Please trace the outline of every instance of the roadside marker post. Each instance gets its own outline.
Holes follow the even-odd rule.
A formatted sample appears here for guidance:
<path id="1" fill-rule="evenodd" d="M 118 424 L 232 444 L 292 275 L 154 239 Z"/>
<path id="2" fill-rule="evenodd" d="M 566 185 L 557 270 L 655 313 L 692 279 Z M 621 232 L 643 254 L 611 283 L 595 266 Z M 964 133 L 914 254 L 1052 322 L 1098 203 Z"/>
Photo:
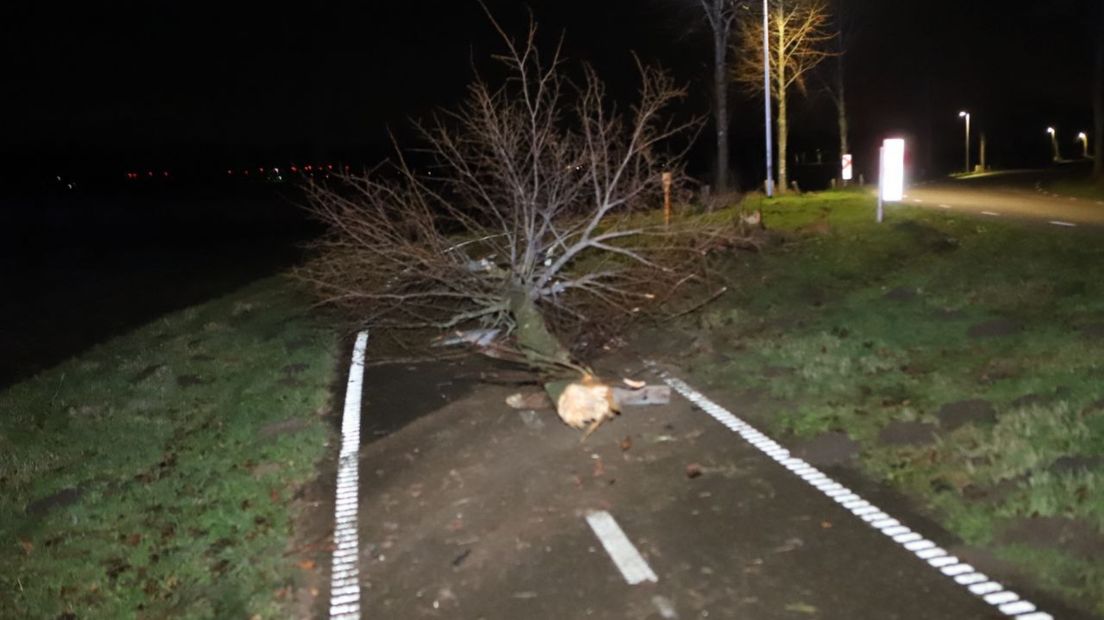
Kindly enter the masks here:
<path id="1" fill-rule="evenodd" d="M 884 202 L 898 202 L 903 200 L 905 175 L 904 167 L 905 141 L 899 138 L 889 138 L 884 141 L 879 154 L 879 185 L 877 215 L 877 222 L 881 223 L 884 218 Z"/>
<path id="2" fill-rule="evenodd" d="M 841 167 L 841 177 L 844 182 L 853 180 L 853 159 L 852 154 L 845 154 L 842 156 Z"/>

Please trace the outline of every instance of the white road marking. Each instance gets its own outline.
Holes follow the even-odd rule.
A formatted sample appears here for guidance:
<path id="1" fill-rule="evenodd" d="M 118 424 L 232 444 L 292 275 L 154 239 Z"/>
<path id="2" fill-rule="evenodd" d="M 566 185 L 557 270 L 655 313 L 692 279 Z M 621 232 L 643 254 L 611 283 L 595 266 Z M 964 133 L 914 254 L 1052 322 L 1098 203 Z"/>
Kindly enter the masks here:
<path id="1" fill-rule="evenodd" d="M 1000 216 L 1000 214 L 996 212 L 988 211 L 982 211 L 981 213 L 984 215 L 998 217 Z"/>
<path id="2" fill-rule="evenodd" d="M 950 209 L 952 208 L 951 205 L 945 204 L 939 204 L 938 206 L 943 209 Z"/>
<path id="3" fill-rule="evenodd" d="M 588 523 L 618 568 L 629 585 L 636 585 L 646 581 L 657 582 L 658 578 L 636 548 L 631 542 L 617 523 L 611 514 L 605 511 L 592 511 L 585 517 Z"/>
<path id="4" fill-rule="evenodd" d="M 921 199 L 914 199 L 912 200 L 916 203 L 922 203 L 925 202 Z"/>
<path id="5" fill-rule="evenodd" d="M 889 516 L 883 511 L 799 458 L 792 457 L 788 451 L 756 429 L 706 397 L 682 380 L 663 373 L 664 381 L 691 402 L 726 427 L 735 432 L 772 459 L 796 474 L 822 493 L 850 510 L 869 525 L 878 530 L 899 545 L 1002 613 L 1017 620 L 1054 620 L 1050 614 L 1037 610 L 1036 606 L 959 559 Z M 874 507 L 875 512 L 867 512 Z"/>
<path id="6" fill-rule="evenodd" d="M 1048 223 L 1058 226 L 1069 227 L 1076 227 L 1077 224 L 1069 222 L 1053 220 Z"/>
<path id="7" fill-rule="evenodd" d="M 339 457 L 335 506 L 335 550 L 332 556 L 330 610 L 330 618 L 336 620 L 360 620 L 359 550 L 357 513 L 359 500 L 358 465 L 359 456 L 361 407 L 365 352 L 368 340 L 368 331 L 358 333 L 354 347 L 347 386 L 342 422 L 342 439 Z"/>

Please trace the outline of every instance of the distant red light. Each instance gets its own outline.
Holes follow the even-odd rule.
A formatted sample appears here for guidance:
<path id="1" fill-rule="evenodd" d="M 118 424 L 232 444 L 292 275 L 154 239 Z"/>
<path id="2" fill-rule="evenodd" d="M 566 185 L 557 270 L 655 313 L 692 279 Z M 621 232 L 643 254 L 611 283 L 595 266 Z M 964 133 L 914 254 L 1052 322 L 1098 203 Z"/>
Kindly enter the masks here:
<path id="1" fill-rule="evenodd" d="M 248 169 L 244 169 L 246 170 L 243 170 L 243 174 L 246 176 L 250 175 L 249 174 L 249 170 Z"/>
<path id="2" fill-rule="evenodd" d="M 169 177 L 169 172 L 167 171 L 163 171 L 162 175 L 164 176 L 162 177 Z"/>
<path id="3" fill-rule="evenodd" d="M 308 165 L 305 166 L 305 170 L 309 172 L 310 171 L 312 170 L 312 166 L 308 164 Z"/>
<path id="4" fill-rule="evenodd" d="M 148 177 L 153 177 L 154 175 L 153 171 L 148 171 L 147 174 Z"/>
<path id="5" fill-rule="evenodd" d="M 298 172 L 298 168 L 294 165 L 293 164 L 290 168 L 291 172 L 296 173 Z"/>
<path id="6" fill-rule="evenodd" d="M 227 172 L 226 170 L 227 175 L 231 176 L 233 175 L 233 171 L 228 169 Z"/>

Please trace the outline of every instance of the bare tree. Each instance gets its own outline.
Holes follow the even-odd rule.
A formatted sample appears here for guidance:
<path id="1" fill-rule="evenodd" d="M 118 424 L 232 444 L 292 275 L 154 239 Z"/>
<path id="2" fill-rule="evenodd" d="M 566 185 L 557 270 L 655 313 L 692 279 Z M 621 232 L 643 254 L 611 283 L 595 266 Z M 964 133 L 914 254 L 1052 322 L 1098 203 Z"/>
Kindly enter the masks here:
<path id="1" fill-rule="evenodd" d="M 729 78 L 728 61 L 731 35 L 738 5 L 737 0 L 699 0 L 712 33 L 714 53 L 714 117 L 717 153 L 716 158 L 717 169 L 715 183 L 718 191 L 723 192 L 729 189 L 728 177 L 730 164 L 728 101 Z"/>
<path id="2" fill-rule="evenodd" d="M 500 334 L 494 351 L 538 367 L 580 369 L 558 335 L 616 313 L 631 315 L 665 300 L 693 277 L 689 266 L 722 225 L 665 225 L 657 210 L 665 170 L 682 179 L 679 155 L 665 156 L 664 141 L 697 125 L 664 120 L 663 112 L 685 94 L 665 73 L 639 65 L 642 83 L 638 101 L 625 111 L 610 104 L 600 78 L 586 67 L 577 87 L 563 76 L 559 51 L 545 60 L 535 45 L 536 27 L 532 23 L 526 39 L 516 43 L 500 30 L 507 51 L 499 57 L 509 76 L 500 87 L 480 80 L 471 85 L 465 105 L 418 127 L 424 144 L 419 153 L 433 163 L 418 169 L 400 154 L 398 162 L 360 175 L 346 175 L 338 185 L 310 185 L 309 198 L 314 214 L 327 225 L 328 233 L 315 244 L 315 257 L 298 273 L 327 301 L 352 310 L 367 324 L 397 328 L 481 329 Z"/>
<path id="3" fill-rule="evenodd" d="M 853 15 L 845 9 L 846 0 L 836 0 L 834 7 L 834 40 L 832 46 L 835 56 L 835 70 L 825 90 L 836 108 L 839 140 L 839 151 L 837 161 L 842 161 L 843 156 L 849 152 L 849 125 L 845 81 L 846 53 L 855 29 Z M 837 168 L 837 179 L 842 183 L 842 168 Z"/>
<path id="4" fill-rule="evenodd" d="M 1095 27 L 1095 53 L 1092 84 L 1093 113 L 1094 117 L 1094 148 L 1093 175 L 1098 183 L 1104 183 L 1104 8 L 1098 5 L 1093 8 L 1095 15 L 1090 15 L 1091 21 Z"/>
<path id="5" fill-rule="evenodd" d="M 834 54 L 829 47 L 834 37 L 829 28 L 830 17 L 824 0 L 772 0 L 769 6 L 769 38 L 771 90 L 778 107 L 776 120 L 778 151 L 778 185 L 784 192 L 788 187 L 787 164 L 788 128 L 788 93 L 795 85 L 802 94 L 806 92 L 806 80 L 812 70 L 824 59 Z M 752 94 L 762 92 L 764 71 L 762 51 L 763 27 L 759 20 L 747 20 L 741 22 L 738 28 L 739 35 L 736 42 L 736 58 L 732 73 L 733 79 L 747 87 Z"/>

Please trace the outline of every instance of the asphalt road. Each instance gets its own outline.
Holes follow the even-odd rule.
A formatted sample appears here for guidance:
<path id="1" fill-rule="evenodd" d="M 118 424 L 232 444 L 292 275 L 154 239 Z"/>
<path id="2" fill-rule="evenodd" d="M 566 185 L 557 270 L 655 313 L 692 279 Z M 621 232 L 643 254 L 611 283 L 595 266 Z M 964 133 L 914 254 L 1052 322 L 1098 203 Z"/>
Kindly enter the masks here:
<path id="1" fill-rule="evenodd" d="M 1046 171 L 1016 171 L 1005 173 L 999 173 L 958 180 L 949 180 L 919 184 L 908 189 L 904 202 L 909 205 L 963 212 L 980 217 L 1003 218 L 1035 222 L 1046 225 L 1072 228 L 1079 227 L 1091 227 L 1104 229 L 1104 202 L 1054 194 L 1046 190 L 1047 184 L 1054 174 Z"/>
<path id="2" fill-rule="evenodd" d="M 359 609 L 349 618 L 588 618 L 618 620 L 682 620 L 716 618 L 771 620 L 876 618 L 902 620 L 1083 618 L 981 564 L 966 565 L 959 543 L 898 500 L 834 467 L 825 470 L 871 501 L 832 498 L 832 488 L 808 478 L 807 467 L 775 462 L 757 440 L 745 440 L 705 413 L 710 406 L 675 395 L 670 405 L 632 409 L 582 442 L 547 409 L 525 413 L 511 410 L 502 401 L 519 387 L 478 382 L 479 368 L 448 368 L 435 364 L 368 369 L 364 376 L 362 427 L 387 433 L 359 447 L 358 570 L 340 592 L 358 591 Z M 414 403 L 425 415 L 388 434 L 380 419 Z M 597 512 L 609 520 L 613 535 L 590 522 Z M 879 528 L 886 513 L 865 517 L 883 508 L 899 520 Z M 1001 583 L 974 594 L 990 574 Z M 752 404 L 739 398 L 725 404 L 736 410 Z M 934 543 L 903 526 L 919 527 Z M 1017 593 L 995 592 L 1007 584 Z"/>

